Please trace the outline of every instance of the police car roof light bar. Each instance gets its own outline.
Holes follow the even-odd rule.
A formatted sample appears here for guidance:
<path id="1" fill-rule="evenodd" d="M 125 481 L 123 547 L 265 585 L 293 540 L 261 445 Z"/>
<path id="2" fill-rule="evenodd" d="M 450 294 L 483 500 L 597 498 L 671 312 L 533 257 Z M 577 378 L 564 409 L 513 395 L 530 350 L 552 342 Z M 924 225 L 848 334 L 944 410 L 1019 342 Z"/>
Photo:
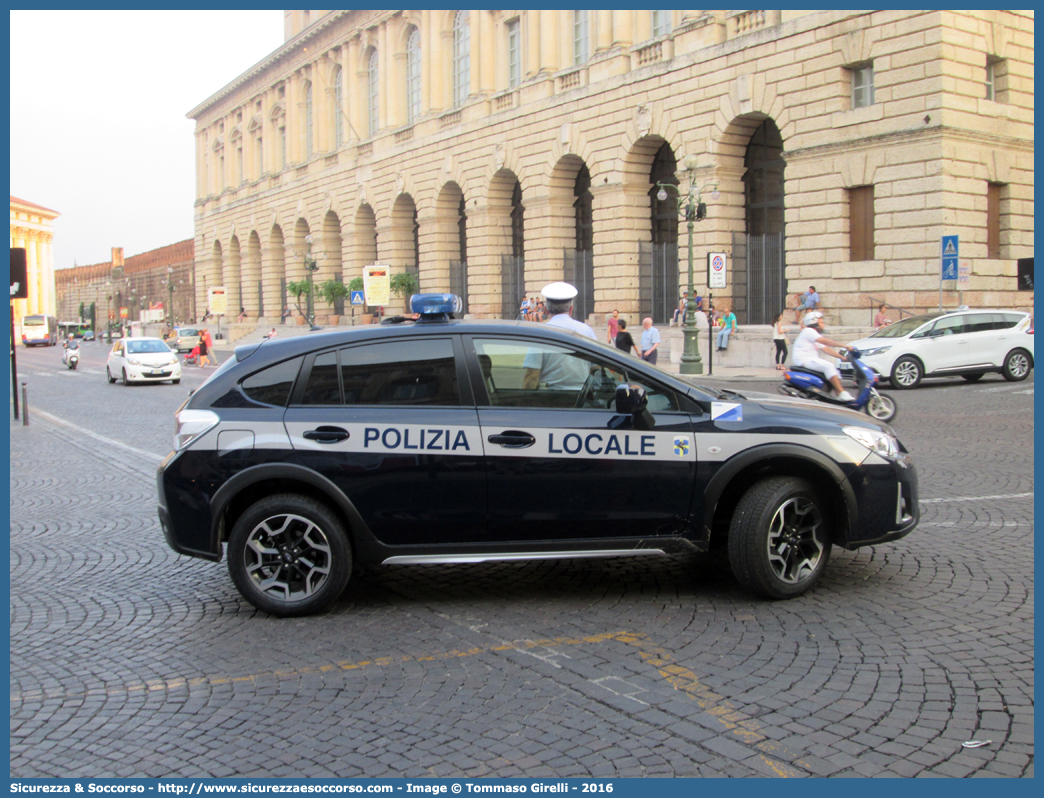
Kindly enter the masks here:
<path id="1" fill-rule="evenodd" d="M 415 294 L 411 296 L 410 307 L 412 312 L 420 315 L 419 321 L 425 322 L 450 320 L 452 314 L 460 312 L 462 308 L 462 299 L 456 295 L 448 293 L 444 294 Z"/>

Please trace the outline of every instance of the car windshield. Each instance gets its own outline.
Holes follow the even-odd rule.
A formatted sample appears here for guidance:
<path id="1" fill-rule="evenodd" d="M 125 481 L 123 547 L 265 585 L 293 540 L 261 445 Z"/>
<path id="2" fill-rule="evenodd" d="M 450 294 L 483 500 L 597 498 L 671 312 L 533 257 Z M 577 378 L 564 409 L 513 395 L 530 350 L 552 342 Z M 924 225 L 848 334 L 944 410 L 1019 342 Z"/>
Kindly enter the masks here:
<path id="1" fill-rule="evenodd" d="M 194 336 L 198 335 L 198 331 L 193 328 L 182 328 L 177 332 L 182 336 Z"/>
<path id="2" fill-rule="evenodd" d="M 903 337 L 913 332 L 925 323 L 937 318 L 944 314 L 938 313 L 934 313 L 915 316 L 900 320 L 883 328 L 870 336 L 872 338 L 894 338 Z"/>
<path id="3" fill-rule="evenodd" d="M 170 353 L 170 350 L 164 342 L 157 340 L 145 340 L 133 341 L 127 341 L 127 350 L 128 354 L 161 353 Z"/>

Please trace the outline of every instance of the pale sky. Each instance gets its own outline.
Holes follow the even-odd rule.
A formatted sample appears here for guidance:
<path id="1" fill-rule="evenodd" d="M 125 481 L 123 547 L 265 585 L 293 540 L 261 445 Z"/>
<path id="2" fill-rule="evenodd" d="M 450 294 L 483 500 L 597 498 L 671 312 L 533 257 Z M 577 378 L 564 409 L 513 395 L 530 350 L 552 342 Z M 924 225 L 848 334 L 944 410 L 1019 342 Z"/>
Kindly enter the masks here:
<path id="1" fill-rule="evenodd" d="M 185 114 L 283 44 L 283 11 L 91 11 L 63 10 L 59 11 L 11 11 L 11 195 L 60 212 L 54 223 L 54 265 L 57 269 L 109 261 L 111 246 L 121 246 L 128 257 L 192 237 L 195 187 L 195 124 Z"/>

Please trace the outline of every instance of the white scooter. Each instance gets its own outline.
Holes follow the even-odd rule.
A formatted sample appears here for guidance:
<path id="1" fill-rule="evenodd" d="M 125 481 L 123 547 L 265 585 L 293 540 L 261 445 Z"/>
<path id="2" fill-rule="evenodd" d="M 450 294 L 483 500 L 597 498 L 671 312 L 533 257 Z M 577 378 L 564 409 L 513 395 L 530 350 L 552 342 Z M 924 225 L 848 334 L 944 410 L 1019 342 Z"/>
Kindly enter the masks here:
<path id="1" fill-rule="evenodd" d="M 72 341 L 67 344 L 63 354 L 63 361 L 67 366 L 68 369 L 75 370 L 77 366 L 79 358 L 79 343 L 76 341 Z"/>

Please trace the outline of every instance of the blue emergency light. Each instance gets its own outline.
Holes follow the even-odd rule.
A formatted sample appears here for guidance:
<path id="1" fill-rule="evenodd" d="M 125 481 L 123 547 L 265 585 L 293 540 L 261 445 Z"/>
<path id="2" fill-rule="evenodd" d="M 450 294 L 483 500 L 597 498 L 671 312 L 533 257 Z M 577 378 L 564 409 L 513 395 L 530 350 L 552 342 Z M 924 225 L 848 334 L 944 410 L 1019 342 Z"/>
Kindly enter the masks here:
<path id="1" fill-rule="evenodd" d="M 461 312 L 462 306 L 462 301 L 460 297 L 453 294 L 446 293 L 444 294 L 415 294 L 411 296 L 410 307 L 412 312 L 420 315 L 419 321 L 433 321 L 448 320 L 452 314 Z"/>

